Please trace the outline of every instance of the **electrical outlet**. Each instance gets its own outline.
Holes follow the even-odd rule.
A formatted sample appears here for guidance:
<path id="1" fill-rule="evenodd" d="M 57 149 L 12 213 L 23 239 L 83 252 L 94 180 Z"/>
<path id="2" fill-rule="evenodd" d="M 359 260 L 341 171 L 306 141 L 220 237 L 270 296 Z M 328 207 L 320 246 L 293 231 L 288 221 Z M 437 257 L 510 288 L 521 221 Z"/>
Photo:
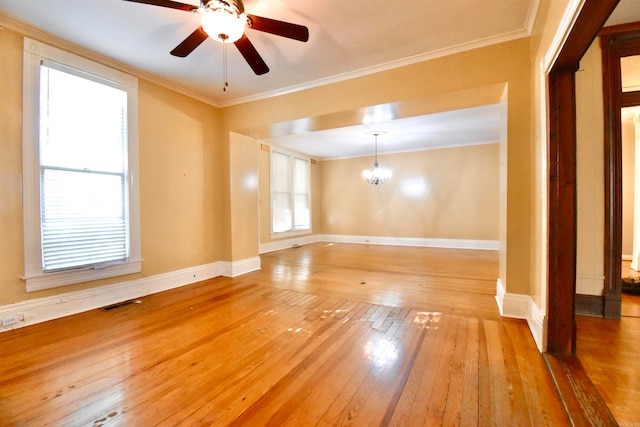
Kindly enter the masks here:
<path id="1" fill-rule="evenodd" d="M 13 325 L 19 323 L 21 320 L 21 316 L 17 315 L 13 315 L 11 316 L 6 316 L 2 318 L 1 323 L 2 327 L 5 327 Z"/>

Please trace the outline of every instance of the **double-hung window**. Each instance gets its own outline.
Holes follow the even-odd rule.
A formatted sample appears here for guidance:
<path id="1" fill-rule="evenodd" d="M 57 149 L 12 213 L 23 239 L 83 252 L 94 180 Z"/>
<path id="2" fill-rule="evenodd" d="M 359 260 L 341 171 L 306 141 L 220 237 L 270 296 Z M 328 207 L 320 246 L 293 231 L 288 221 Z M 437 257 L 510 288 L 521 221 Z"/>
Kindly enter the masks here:
<path id="1" fill-rule="evenodd" d="M 311 227 L 310 163 L 310 159 L 284 151 L 272 150 L 271 155 L 271 192 L 272 234 L 283 233 L 309 232 Z"/>
<path id="2" fill-rule="evenodd" d="M 137 179 L 138 158 L 137 139 L 137 80 L 131 76 L 32 40 L 25 39 L 24 54 L 24 103 L 23 144 L 25 243 L 25 280 L 30 291 L 132 273 L 140 271 L 139 217 Z"/>

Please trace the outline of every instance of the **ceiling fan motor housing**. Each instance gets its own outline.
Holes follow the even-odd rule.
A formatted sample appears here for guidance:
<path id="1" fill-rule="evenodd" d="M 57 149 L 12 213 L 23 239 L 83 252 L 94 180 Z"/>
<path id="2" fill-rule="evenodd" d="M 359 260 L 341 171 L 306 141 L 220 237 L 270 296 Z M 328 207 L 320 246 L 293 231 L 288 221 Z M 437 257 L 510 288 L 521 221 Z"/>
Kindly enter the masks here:
<path id="1" fill-rule="evenodd" d="M 227 9 L 232 10 L 238 15 L 245 13 L 243 2 L 240 0 L 204 0 L 203 2 L 207 8 L 212 9 L 216 9 L 222 7 Z"/>

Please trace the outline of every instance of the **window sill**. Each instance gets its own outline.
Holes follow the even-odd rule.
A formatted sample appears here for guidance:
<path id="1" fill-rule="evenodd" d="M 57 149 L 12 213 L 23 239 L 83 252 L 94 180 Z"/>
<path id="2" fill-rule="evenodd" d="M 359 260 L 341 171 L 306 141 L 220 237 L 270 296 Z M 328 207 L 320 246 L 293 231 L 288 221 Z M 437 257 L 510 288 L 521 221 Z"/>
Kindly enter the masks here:
<path id="1" fill-rule="evenodd" d="M 100 279 L 141 272 L 142 260 L 121 263 L 100 267 L 86 268 L 49 273 L 39 273 L 22 278 L 26 283 L 26 291 L 31 292 L 74 284 L 92 281 Z"/>

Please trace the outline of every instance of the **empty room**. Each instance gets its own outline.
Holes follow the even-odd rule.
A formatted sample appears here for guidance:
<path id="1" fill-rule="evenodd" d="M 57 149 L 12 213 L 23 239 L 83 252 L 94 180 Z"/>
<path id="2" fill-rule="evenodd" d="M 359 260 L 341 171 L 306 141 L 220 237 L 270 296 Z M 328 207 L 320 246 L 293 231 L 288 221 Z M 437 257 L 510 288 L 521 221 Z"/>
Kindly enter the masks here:
<path id="1" fill-rule="evenodd" d="M 270 0 L 0 0 L 0 425 L 632 425 L 640 420 L 633 408 L 640 396 L 639 370 L 624 359 L 638 356 L 640 298 L 623 292 L 621 278 L 636 273 L 628 219 L 623 227 L 622 159 L 631 159 L 620 109 L 640 105 L 637 84 L 625 77 L 624 59 L 640 53 L 640 9 L 633 0 L 381 1 L 288 3 Z M 633 181 L 633 163 L 623 162 Z"/>

